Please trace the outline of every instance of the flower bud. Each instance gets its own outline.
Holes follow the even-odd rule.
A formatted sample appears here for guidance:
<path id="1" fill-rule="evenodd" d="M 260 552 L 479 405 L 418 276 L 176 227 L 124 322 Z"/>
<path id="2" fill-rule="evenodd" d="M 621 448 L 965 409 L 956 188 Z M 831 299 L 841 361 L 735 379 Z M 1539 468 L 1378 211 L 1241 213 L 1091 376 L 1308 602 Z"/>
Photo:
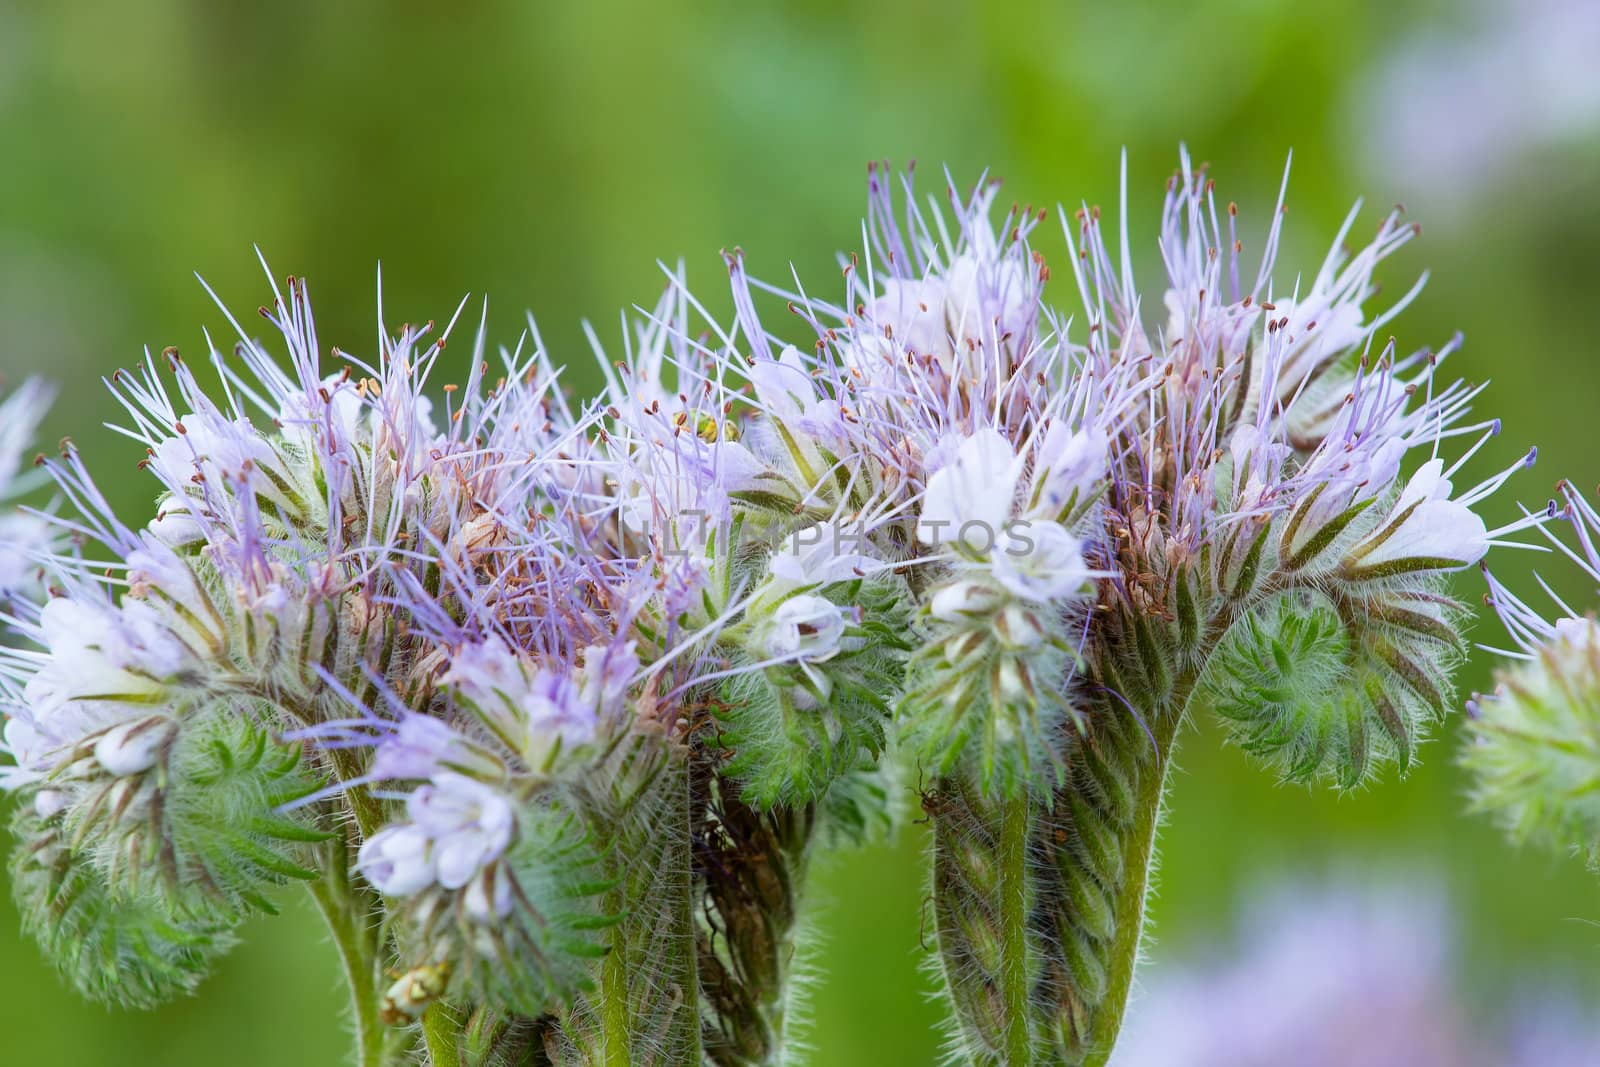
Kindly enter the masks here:
<path id="1" fill-rule="evenodd" d="M 1035 703 L 1037 698 L 1027 674 L 1025 662 L 1015 657 L 1006 656 L 998 658 L 995 668 L 998 694 L 1003 702 L 1009 705 L 1023 706 Z M 995 731 L 997 739 L 1003 742 L 1010 742 L 1016 735 L 1016 728 L 1013 716 L 997 715 L 995 719 Z"/>
<path id="2" fill-rule="evenodd" d="M 821 596 L 806 594 L 791 598 L 778 607 L 769 621 L 765 642 L 767 653 L 776 658 L 796 659 L 808 663 L 823 662 L 838 653 L 846 628 L 845 610 Z"/>
<path id="3" fill-rule="evenodd" d="M 1004 646 L 1011 650 L 1022 651 L 1038 647 L 1045 638 L 1044 623 L 1035 612 L 1019 604 L 1008 605 L 995 615 L 992 624 L 996 635 Z"/>
<path id="4" fill-rule="evenodd" d="M 947 585 L 936 592 L 931 599 L 928 609 L 933 618 L 943 622 L 962 622 L 990 614 L 997 608 L 1001 600 L 1000 594 L 991 587 L 977 581 L 963 580 Z"/>
<path id="5" fill-rule="evenodd" d="M 96 760 L 109 773 L 116 776 L 128 776 L 142 773 L 156 764 L 163 748 L 171 741 L 176 732 L 175 723 L 163 717 L 154 717 L 118 725 L 107 732 L 96 742 L 94 750 Z"/>
<path id="6" fill-rule="evenodd" d="M 36 815 L 43 820 L 47 820 L 64 809 L 68 803 L 68 796 L 64 791 L 47 789 L 39 791 L 35 796 L 33 805 Z"/>
<path id="7" fill-rule="evenodd" d="M 363 876 L 383 894 L 391 896 L 410 896 L 431 885 L 434 880 L 434 867 L 431 842 L 426 832 L 414 825 L 385 827 L 362 844 L 358 859 L 358 866 Z"/>
<path id="8" fill-rule="evenodd" d="M 491 866 L 482 872 L 468 885 L 462 900 L 463 910 L 472 921 L 485 925 L 491 925 L 511 914 L 513 907 L 510 879 L 502 872 Z"/>
<path id="9" fill-rule="evenodd" d="M 1519 838 L 1535 838 L 1559 848 L 1600 846 L 1600 743 L 1600 725 L 1593 710 L 1600 705 L 1600 625 L 1591 618 L 1569 618 L 1558 621 L 1532 658 L 1499 673 L 1495 692 L 1476 701 L 1466 725 L 1474 741 L 1463 753 L 1463 762 L 1476 776 L 1475 801 L 1477 808 L 1495 813 Z"/>

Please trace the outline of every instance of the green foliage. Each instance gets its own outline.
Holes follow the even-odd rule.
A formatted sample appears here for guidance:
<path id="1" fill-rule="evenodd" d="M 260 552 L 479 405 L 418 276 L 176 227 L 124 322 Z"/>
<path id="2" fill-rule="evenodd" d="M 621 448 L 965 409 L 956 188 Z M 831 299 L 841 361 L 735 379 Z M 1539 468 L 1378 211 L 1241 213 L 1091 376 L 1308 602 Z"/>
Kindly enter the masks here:
<path id="1" fill-rule="evenodd" d="M 1018 796 L 1033 786 L 1050 787 L 1060 769 L 1058 742 L 1064 727 L 1080 721 L 1067 685 L 1078 662 L 1063 619 L 1047 614 L 1049 609 L 1001 602 L 998 606 L 951 619 L 925 618 L 919 629 L 919 647 L 912 657 L 904 692 L 896 709 L 911 753 L 933 774 L 971 777 L 987 795 Z"/>
<path id="2" fill-rule="evenodd" d="M 277 809 L 316 788 L 296 746 L 282 746 L 233 707 L 217 707 L 177 727 L 154 767 L 137 775 L 111 776 L 86 754 L 48 788 L 61 807 L 46 820 L 26 808 L 14 820 L 18 842 L 12 860 L 13 887 L 25 927 L 37 938 L 47 957 L 75 988 L 94 1000 L 145 1008 L 195 988 L 216 957 L 233 945 L 232 929 L 250 912 L 276 913 L 267 891 L 286 881 L 316 877 L 308 847 L 327 836 L 316 829 L 310 808 L 286 813 Z"/>
<path id="3" fill-rule="evenodd" d="M 1558 635 L 1541 647 L 1534 659 L 1500 671 L 1494 693 L 1479 700 L 1466 726 L 1472 742 L 1463 751 L 1462 762 L 1475 779 L 1474 807 L 1494 814 L 1515 837 L 1560 849 L 1600 847 L 1600 647 L 1592 622 L 1586 622 L 1580 635 Z"/>
<path id="4" fill-rule="evenodd" d="M 92 841 L 92 859 L 101 876 L 120 894 L 164 899 L 168 909 L 238 918 L 252 912 L 276 913 L 265 892 L 274 885 L 317 877 L 309 847 L 329 836 L 315 825 L 315 808 L 280 809 L 311 794 L 320 783 L 305 766 L 299 745 L 281 745 L 241 707 L 224 701 L 193 714 L 178 730 L 164 760 L 137 778 L 92 777 L 74 787 L 63 825 L 73 841 Z"/>
<path id="5" fill-rule="evenodd" d="M 837 584 L 820 591 L 835 603 L 860 607 L 861 621 L 849 627 L 838 653 L 822 662 L 783 664 L 758 672 L 740 672 L 721 689 L 718 719 L 721 743 L 732 753 L 721 773 L 741 784 L 744 800 L 759 807 L 804 806 L 818 802 L 838 778 L 881 756 L 886 744 L 891 695 L 899 684 L 906 645 L 902 586 L 894 579 L 874 579 Z M 754 656 L 740 649 L 738 656 Z"/>
<path id="6" fill-rule="evenodd" d="M 875 764 L 867 763 L 843 775 L 832 784 L 820 805 L 819 830 L 826 847 L 860 846 L 883 840 L 894 832 L 900 820 L 906 786 L 892 751 L 883 755 Z"/>
<path id="7" fill-rule="evenodd" d="M 1446 620 L 1454 608 L 1447 599 L 1427 591 L 1382 589 L 1365 596 L 1295 590 L 1276 594 L 1252 608 L 1229 628 L 1206 663 L 1197 696 L 1229 723 L 1235 740 L 1290 781 L 1304 782 L 1326 777 L 1345 789 L 1355 787 L 1385 760 L 1407 769 L 1427 725 L 1450 706 L 1450 670 L 1459 655 L 1459 640 Z"/>
<path id="8" fill-rule="evenodd" d="M 199 915 L 175 915 L 156 897 L 115 891 L 88 856 L 71 850 L 63 834 L 59 815 L 42 820 L 30 806 L 19 809 L 10 827 L 18 843 L 10 861 L 11 888 L 25 929 L 32 934 L 61 977 L 84 997 L 109 1005 L 147 1009 L 174 997 L 193 992 L 216 960 L 234 944 L 232 921 Z"/>

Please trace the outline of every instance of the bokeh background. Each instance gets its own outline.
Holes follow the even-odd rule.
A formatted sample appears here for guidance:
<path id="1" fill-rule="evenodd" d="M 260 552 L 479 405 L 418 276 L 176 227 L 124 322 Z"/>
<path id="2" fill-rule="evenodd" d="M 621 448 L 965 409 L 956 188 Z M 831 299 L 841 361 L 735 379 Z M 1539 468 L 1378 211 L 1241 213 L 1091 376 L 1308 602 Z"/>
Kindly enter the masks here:
<path id="1" fill-rule="evenodd" d="M 1111 5 L 816 0 L 790 10 L 749 3 L 278 2 L 0 3 L 0 365 L 8 382 L 44 373 L 63 385 L 44 437 L 71 434 L 101 471 L 129 516 L 148 508 L 154 488 L 135 474 L 133 447 L 100 427 L 116 414 L 98 378 L 151 346 L 203 350 L 202 327 L 230 336 L 194 271 L 248 322 L 269 291 L 251 246 L 259 244 L 276 272 L 309 276 L 323 339 L 358 353 L 373 349 L 377 262 L 392 323 L 447 317 L 463 294 L 490 295 L 491 331 L 513 345 L 529 308 L 577 387 L 594 380 L 581 320 L 615 338 L 618 309 L 653 300 L 664 283 L 656 260 L 683 257 L 713 306 L 725 306 L 719 248 L 743 246 L 757 271 L 835 283 L 835 251 L 857 246 L 868 159 L 919 160 L 932 189 L 942 163 L 964 184 L 989 168 L 1019 201 L 1115 204 L 1119 150 L 1128 149 L 1134 244 L 1153 269 L 1156 210 L 1180 140 L 1213 164 L 1222 197 L 1240 202 L 1249 235 L 1262 232 L 1289 148 L 1294 152 L 1288 237 L 1277 281 L 1287 289 L 1296 263 L 1312 272 L 1351 200 L 1365 191 L 1379 210 L 1401 199 L 1426 230 L 1386 271 L 1395 295 L 1428 266 L 1434 281 L 1394 327 L 1409 348 L 1467 334 L 1457 373 L 1493 383 L 1483 402 L 1508 428 L 1479 469 L 1505 463 L 1536 440 L 1542 460 L 1515 490 L 1536 506 L 1560 475 L 1590 486 L 1600 479 L 1595 433 L 1600 397 L 1600 7 L 1587 0 L 1411 0 L 1366 4 L 1318 0 L 1129 0 Z M 1574 860 L 1515 850 L 1466 807 L 1455 726 L 1446 725 L 1416 772 L 1346 795 L 1277 786 L 1205 722 L 1183 739 L 1162 861 L 1154 966 L 1229 966 L 1265 885 L 1428 882 L 1426 944 L 1446 943 L 1452 1011 L 1490 1027 L 1518 1016 L 1530 995 L 1600 1008 L 1600 885 Z M 0 902 L 0 1062 L 48 1065 L 336 1064 L 346 1053 L 334 956 L 311 913 L 289 896 L 285 918 L 255 925 L 198 998 L 143 1017 L 85 1005 L 64 991 Z M 814 996 L 814 1065 L 932 1065 L 939 1045 L 920 944 L 923 829 L 908 824 L 897 843 L 832 860 L 817 876 L 824 983 Z M 1478 657 L 1464 685 L 1487 685 L 1487 657 Z M 1356 945 L 1393 950 L 1379 927 Z M 1328 1024 L 1354 1031 L 1368 1024 L 1357 1012 Z"/>

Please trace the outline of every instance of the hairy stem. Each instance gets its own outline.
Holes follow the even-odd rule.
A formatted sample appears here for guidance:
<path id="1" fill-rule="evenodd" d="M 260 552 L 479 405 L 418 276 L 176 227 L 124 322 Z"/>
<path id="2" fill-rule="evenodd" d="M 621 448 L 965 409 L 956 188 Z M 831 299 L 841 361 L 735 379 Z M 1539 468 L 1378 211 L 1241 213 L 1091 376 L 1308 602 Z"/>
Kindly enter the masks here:
<path id="1" fill-rule="evenodd" d="M 1032 921 L 1043 956 L 1035 998 L 1040 1043 L 1050 1049 L 1050 1063 L 1069 1065 L 1101 1065 L 1109 1058 L 1122 1022 L 1143 938 L 1166 778 L 1188 691 L 1188 679 L 1181 679 L 1176 691 L 1140 718 L 1121 706 L 1106 706 L 1069 754 L 1067 776 L 1039 817 L 1036 835 L 1038 866 L 1037 901 Z"/>
<path id="2" fill-rule="evenodd" d="M 943 778 L 923 800 L 933 822 L 933 900 L 937 920 L 939 958 L 964 1057 L 976 1067 L 1024 1067 L 1034 1061 L 1031 996 L 1040 957 L 1038 940 L 1029 923 L 1036 889 L 1031 859 L 1031 826 L 1037 799 L 1027 795 L 1008 799 L 986 798 L 977 783 L 961 777 Z"/>
<path id="3" fill-rule="evenodd" d="M 601 973 L 600 992 L 602 1044 L 602 1062 L 605 1067 L 628 1067 L 631 1063 L 631 1021 L 629 1009 L 628 972 L 628 935 L 623 923 L 613 930 Z M 629 906 L 620 887 L 607 895 L 608 910 L 620 914 Z"/>
<path id="4" fill-rule="evenodd" d="M 1008 1065 L 1026 1065 L 1032 1061 L 1032 1044 L 1029 1022 L 1030 1008 L 1030 968 L 1028 932 L 1030 799 L 1026 793 L 1003 802 L 998 856 L 1000 863 L 1000 924 L 1002 960 L 1000 974 L 1002 993 L 1006 1006 L 1004 1044 Z"/>
<path id="5" fill-rule="evenodd" d="M 323 846 L 323 877 L 309 884 L 310 893 L 325 921 L 339 953 L 350 996 L 358 1067 L 384 1067 L 390 1037 L 379 1016 L 381 957 L 380 949 L 381 903 L 370 888 L 352 882 L 349 873 L 353 858 L 350 840 L 344 833 Z"/>
<path id="6" fill-rule="evenodd" d="M 687 750 L 661 737 L 642 736 L 625 741 L 609 758 L 589 804 L 591 829 L 603 835 L 603 853 L 611 862 L 605 910 L 614 918 L 594 992 L 580 997 L 563 1016 L 555 1061 L 565 1067 L 668 1067 L 701 1062 L 690 841 L 690 791 Z"/>
<path id="7" fill-rule="evenodd" d="M 462 1019 L 452 1008 L 441 1002 L 434 1002 L 422 1015 L 421 1028 L 431 1067 L 456 1067 L 461 1061 L 460 1046 Z"/>
<path id="8" fill-rule="evenodd" d="M 1140 776 L 1135 797 L 1135 819 L 1122 835 L 1123 862 L 1126 875 L 1113 901 L 1113 936 L 1109 952 L 1105 996 L 1089 1030 L 1084 1067 L 1100 1067 L 1109 1060 L 1122 1024 L 1145 931 L 1147 902 L 1156 850 L 1156 838 L 1162 814 L 1167 772 L 1171 765 L 1172 747 L 1182 715 L 1169 715 L 1166 729 L 1157 733 L 1149 761 Z"/>

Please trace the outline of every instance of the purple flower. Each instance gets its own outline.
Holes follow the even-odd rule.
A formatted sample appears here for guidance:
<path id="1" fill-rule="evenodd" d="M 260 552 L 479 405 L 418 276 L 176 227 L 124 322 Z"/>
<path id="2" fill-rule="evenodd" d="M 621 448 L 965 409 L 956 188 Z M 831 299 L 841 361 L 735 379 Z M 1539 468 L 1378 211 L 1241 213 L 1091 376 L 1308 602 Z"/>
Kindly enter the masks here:
<path id="1" fill-rule="evenodd" d="M 370 773 L 376 779 L 389 780 L 426 779 L 438 772 L 443 764 L 459 760 L 463 741 L 444 721 L 423 715 L 407 713 L 375 746 Z"/>
<path id="2" fill-rule="evenodd" d="M 1498 994 L 1513 1004 L 1514 1027 L 1503 1033 L 1486 1013 L 1471 1011 L 1454 979 L 1455 913 L 1436 886 L 1410 879 L 1405 886 L 1338 881 L 1315 888 L 1280 884 L 1248 904 L 1249 921 L 1235 946 L 1162 963 L 1145 982 L 1111 1062 L 1114 1067 L 1250 1067 L 1291 1063 L 1308 1067 L 1508 1067 L 1552 1062 L 1585 1063 L 1600 1054 L 1600 1032 L 1565 1010 L 1569 1000 L 1558 989 L 1527 997 L 1530 975 L 1508 977 L 1517 987 Z M 1541 1040 L 1530 1040 L 1529 1017 L 1539 1019 Z M 1534 1054 L 1540 1049 L 1565 1052 L 1555 1062 Z"/>
<path id="3" fill-rule="evenodd" d="M 569 747 L 589 740 L 594 736 L 600 708 L 586 702 L 577 680 L 567 673 L 539 665 L 513 650 L 502 638 L 492 636 L 486 640 L 464 644 L 457 649 L 441 679 L 476 715 L 486 727 L 518 756 L 529 770 L 544 772 L 551 757 L 563 746 Z"/>

